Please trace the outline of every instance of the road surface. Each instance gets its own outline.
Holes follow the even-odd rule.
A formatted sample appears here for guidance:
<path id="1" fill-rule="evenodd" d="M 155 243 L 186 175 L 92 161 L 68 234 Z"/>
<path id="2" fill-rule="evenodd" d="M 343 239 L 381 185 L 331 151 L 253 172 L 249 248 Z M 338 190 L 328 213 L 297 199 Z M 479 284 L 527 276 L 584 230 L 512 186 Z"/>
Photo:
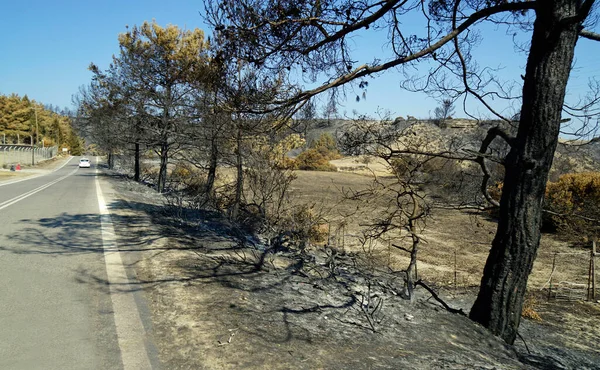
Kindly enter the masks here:
<path id="1" fill-rule="evenodd" d="M 146 336 L 132 293 L 122 293 L 125 289 L 116 290 L 111 282 L 117 282 L 120 287 L 126 287 L 126 278 L 119 254 L 116 250 L 115 239 L 102 191 L 106 184 L 96 178 L 96 158 L 91 169 L 78 169 L 79 157 L 67 160 L 62 167 L 38 177 L 0 182 L 0 369 L 137 369 L 152 368 L 145 346 Z"/>

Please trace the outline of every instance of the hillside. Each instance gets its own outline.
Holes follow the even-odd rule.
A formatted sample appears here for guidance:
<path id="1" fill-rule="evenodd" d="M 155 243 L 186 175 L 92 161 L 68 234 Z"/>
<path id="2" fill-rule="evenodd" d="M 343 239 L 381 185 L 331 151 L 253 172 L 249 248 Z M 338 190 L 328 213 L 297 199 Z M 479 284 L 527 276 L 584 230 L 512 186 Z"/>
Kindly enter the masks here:
<path id="1" fill-rule="evenodd" d="M 467 119 L 447 119 L 443 128 L 436 125 L 433 120 L 404 119 L 400 117 L 394 121 L 380 122 L 376 124 L 384 125 L 400 133 L 410 133 L 421 139 L 426 138 L 429 146 L 436 148 L 453 148 L 459 154 L 467 150 L 478 150 L 489 129 L 495 126 L 499 126 L 510 132 L 512 128 L 500 121 L 478 121 Z M 556 181 L 561 174 L 572 172 L 600 171 L 600 142 L 596 140 L 588 141 L 582 141 L 563 139 L 558 145 L 549 181 Z M 358 121 L 346 120 L 316 120 L 307 131 L 307 142 L 314 140 L 324 133 L 328 133 L 337 138 L 343 137 L 344 133 L 353 128 Z M 341 167 L 348 167 L 350 161 L 356 163 L 361 163 L 361 159 L 347 158 L 341 161 L 332 163 Z M 491 147 L 497 152 L 507 148 L 498 137 L 495 141 L 496 145 Z M 360 172 L 362 165 L 356 165 Z"/>

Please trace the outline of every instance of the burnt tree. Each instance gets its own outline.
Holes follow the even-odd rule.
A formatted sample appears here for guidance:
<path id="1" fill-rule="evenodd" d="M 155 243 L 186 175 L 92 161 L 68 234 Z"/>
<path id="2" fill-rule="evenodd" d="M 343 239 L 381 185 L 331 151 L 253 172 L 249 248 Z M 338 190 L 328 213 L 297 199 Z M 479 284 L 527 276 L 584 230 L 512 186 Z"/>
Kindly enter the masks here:
<path id="1" fill-rule="evenodd" d="M 582 9 L 579 1 L 571 0 L 546 1 L 535 9 L 536 15 L 524 82 L 521 112 L 517 136 L 511 141 L 511 150 L 506 159 L 504 187 L 500 203 L 500 214 L 498 227 L 484 271 L 480 291 L 469 316 L 510 343 L 514 342 L 521 316 L 523 297 L 539 244 L 543 200 L 548 175 L 558 141 L 562 108 L 579 31 L 589 9 Z"/>
<path id="2" fill-rule="evenodd" d="M 478 0 L 471 1 L 451 0 L 414 1 L 394 0 L 356 2 L 348 0 L 301 1 L 271 0 L 205 0 L 208 20 L 237 53 L 238 57 L 261 68 L 283 71 L 295 68 L 315 81 L 324 72 L 330 78 L 318 87 L 301 92 L 291 99 L 276 101 L 280 105 L 296 105 L 320 93 L 352 83 L 364 83 L 364 78 L 391 69 L 399 69 L 404 73 L 418 62 L 430 67 L 426 78 L 402 82 L 403 87 L 457 100 L 471 98 L 489 110 L 492 115 L 510 125 L 514 122 L 500 113 L 491 102 L 491 98 L 511 99 L 521 106 L 518 128 L 514 137 L 496 127 L 482 144 L 478 160 L 484 172 L 484 181 L 488 180 L 485 158 L 490 142 L 497 138 L 503 139 L 512 147 L 505 161 L 506 168 L 503 193 L 500 202 L 500 222 L 484 271 L 479 294 L 469 316 L 509 343 L 513 343 L 516 337 L 526 285 L 540 242 L 540 224 L 545 185 L 559 136 L 566 88 L 570 73 L 576 43 L 579 36 L 600 41 L 600 35 L 583 28 L 589 16 L 595 0 L 544 0 L 530 1 Z M 477 34 L 471 31 L 485 21 L 532 32 L 526 69 L 523 74 L 522 94 L 513 94 L 488 73 L 489 69 L 478 68 L 473 61 L 472 47 L 477 41 Z M 385 29 L 392 56 L 387 59 L 358 64 L 351 56 L 348 39 L 370 29 Z M 425 35 L 413 35 L 405 31 L 401 19 L 420 15 L 424 21 Z"/>

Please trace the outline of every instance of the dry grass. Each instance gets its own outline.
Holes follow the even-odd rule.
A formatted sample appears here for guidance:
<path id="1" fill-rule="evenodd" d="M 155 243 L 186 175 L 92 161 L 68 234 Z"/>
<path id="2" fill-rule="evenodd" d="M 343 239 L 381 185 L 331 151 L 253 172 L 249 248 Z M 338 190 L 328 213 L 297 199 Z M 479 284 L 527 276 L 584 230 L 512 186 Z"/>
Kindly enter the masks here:
<path id="1" fill-rule="evenodd" d="M 375 175 L 380 176 L 386 176 L 390 174 L 390 169 L 387 163 L 383 159 L 366 155 L 364 156 L 350 156 L 330 161 L 330 163 L 337 167 L 338 171 L 343 172 L 348 172 L 362 175 L 371 176 Z"/>
<path id="2" fill-rule="evenodd" d="M 496 229 L 496 221 L 484 215 L 466 211 L 443 209 L 434 209 L 422 233 L 423 241 L 420 247 L 418 271 L 422 278 L 443 286 L 463 288 L 479 286 L 482 273 Z M 325 173 L 321 172 L 297 171 L 297 178 L 292 184 L 291 195 L 295 203 L 313 203 L 320 207 L 330 223 L 330 243 L 339 246 L 343 244 L 344 249 L 360 251 L 361 247 L 357 241 L 357 237 L 361 229 L 377 209 L 385 206 L 385 204 L 362 204 L 344 199 L 344 193 L 366 189 L 372 181 L 372 177 L 345 172 Z M 554 285 L 560 282 L 586 283 L 589 260 L 589 251 L 574 247 L 550 234 L 544 234 L 529 282 L 528 288 L 538 291 L 548 287 L 550 276 Z M 388 245 L 376 245 L 369 251 L 391 268 L 398 269 L 407 268 L 408 256 L 403 252 Z M 556 255 L 554 274 L 551 269 Z"/>
<path id="3" fill-rule="evenodd" d="M 376 212 L 380 211 L 390 203 L 381 198 L 376 202 L 359 202 L 346 199 L 346 195 L 366 189 L 372 184 L 374 171 L 379 177 L 389 173 L 382 162 L 368 161 L 368 167 L 360 157 L 348 157 L 332 162 L 345 171 L 331 172 L 307 171 L 295 171 L 297 179 L 292 182 L 289 192 L 293 205 L 312 205 L 314 211 L 327 220 L 329 244 L 347 250 L 365 252 L 358 240 L 360 232 Z M 462 288 L 471 288 L 479 286 L 482 273 L 496 229 L 496 221 L 484 214 L 450 209 L 434 209 L 423 230 L 418 260 L 418 272 L 421 277 L 440 286 Z M 562 282 L 586 284 L 589 262 L 589 251 L 575 247 L 551 234 L 543 234 L 533 270 L 529 278 L 528 288 L 538 291 L 548 288 L 551 275 L 553 287 Z M 371 258 L 378 260 L 380 267 L 397 270 L 406 268 L 409 261 L 407 254 L 386 244 L 370 245 L 368 252 Z M 233 168 L 220 168 L 216 186 L 235 181 L 235 173 Z M 555 260 L 554 272 L 552 267 Z"/>
<path id="4" fill-rule="evenodd" d="M 4 171 L 0 171 L 0 180 L 2 179 L 6 179 L 15 177 L 18 175 L 14 172 Z"/>

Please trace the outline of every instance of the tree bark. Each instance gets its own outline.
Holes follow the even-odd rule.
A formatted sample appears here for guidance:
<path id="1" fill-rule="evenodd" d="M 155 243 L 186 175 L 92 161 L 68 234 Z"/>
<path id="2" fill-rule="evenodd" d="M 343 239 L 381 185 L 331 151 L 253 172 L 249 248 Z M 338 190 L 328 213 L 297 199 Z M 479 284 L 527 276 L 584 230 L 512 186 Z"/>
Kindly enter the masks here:
<path id="1" fill-rule="evenodd" d="M 213 191 L 216 174 L 217 167 L 218 163 L 218 147 L 217 140 L 214 136 L 211 142 L 211 153 L 209 161 L 209 167 L 206 185 L 205 190 L 207 197 L 211 197 Z"/>
<path id="2" fill-rule="evenodd" d="M 113 169 L 114 167 L 114 155 L 112 151 L 109 151 L 108 156 L 108 167 L 109 169 Z"/>
<path id="3" fill-rule="evenodd" d="M 140 180 L 140 146 L 139 141 L 135 143 L 134 164 L 134 181 L 139 182 Z"/>
<path id="4" fill-rule="evenodd" d="M 166 141 L 161 144 L 160 155 L 160 166 L 158 179 L 157 186 L 157 190 L 159 193 L 163 193 L 165 189 L 166 183 L 167 174 L 168 156 L 168 145 Z"/>
<path id="5" fill-rule="evenodd" d="M 558 140 L 562 107 L 581 20 L 577 16 L 579 0 L 554 0 L 540 2 L 536 9 L 536 16 L 524 82 L 522 108 L 517 136 L 506 159 L 506 169 L 497 232 L 484 271 L 479 293 L 470 313 L 470 318 L 486 327 L 494 334 L 500 337 L 510 344 L 514 343 L 521 317 L 523 300 L 529 275 L 539 246 L 542 205 L 548 175 Z"/>
<path id="6" fill-rule="evenodd" d="M 243 194 L 243 168 L 242 145 L 242 131 L 241 122 L 238 121 L 237 134 L 236 143 L 237 141 L 236 156 L 236 166 L 237 172 L 236 189 L 234 202 L 233 206 L 231 210 L 231 217 L 235 219 L 238 216 L 241 205 Z"/>

